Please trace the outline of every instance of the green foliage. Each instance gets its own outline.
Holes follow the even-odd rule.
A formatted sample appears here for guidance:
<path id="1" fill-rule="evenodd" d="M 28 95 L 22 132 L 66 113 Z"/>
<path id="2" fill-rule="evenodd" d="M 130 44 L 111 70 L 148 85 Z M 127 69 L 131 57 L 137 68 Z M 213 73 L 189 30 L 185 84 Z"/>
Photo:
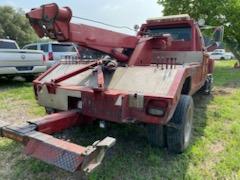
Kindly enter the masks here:
<path id="1" fill-rule="evenodd" d="M 5 38 L 9 37 L 9 38 L 17 41 L 20 47 L 21 47 L 26 44 L 37 40 L 37 36 L 34 32 L 25 16 L 25 13 L 21 9 L 17 10 L 9 6 L 0 6 L 0 38 Z"/>
<path id="2" fill-rule="evenodd" d="M 225 29 L 225 34 L 224 41 L 229 49 L 234 53 L 236 57 L 240 60 L 240 34 L 239 32 L 240 22 L 238 18 L 240 17 L 240 0 L 220 0 L 222 1 L 216 0 L 158 0 L 158 3 L 164 6 L 164 12 L 163 10 L 164 15 L 182 14 L 187 13 L 192 17 L 197 20 L 201 18 L 205 19 L 207 25 L 224 25 Z"/>

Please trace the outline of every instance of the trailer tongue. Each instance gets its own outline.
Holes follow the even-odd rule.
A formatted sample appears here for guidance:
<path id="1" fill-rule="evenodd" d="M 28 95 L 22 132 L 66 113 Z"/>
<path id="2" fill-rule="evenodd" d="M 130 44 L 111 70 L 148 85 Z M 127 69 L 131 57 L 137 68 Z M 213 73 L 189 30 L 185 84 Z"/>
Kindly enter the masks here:
<path id="1" fill-rule="evenodd" d="M 55 138 L 51 134 L 62 131 L 73 126 L 81 124 L 84 118 L 80 115 L 79 111 L 74 111 L 63 112 L 50 115 L 46 116 L 35 122 L 29 122 L 29 124 L 21 127 L 10 126 L 3 122 L 0 122 L 0 135 L 14 140 L 19 142 L 24 145 L 24 150 L 25 154 L 43 161 L 49 164 L 51 164 L 68 171 L 73 172 L 80 170 L 86 173 L 89 173 L 99 166 L 104 157 L 106 151 L 115 144 L 115 138 L 107 137 L 101 141 L 96 141 L 92 145 L 85 147 L 78 145 L 62 140 Z"/>

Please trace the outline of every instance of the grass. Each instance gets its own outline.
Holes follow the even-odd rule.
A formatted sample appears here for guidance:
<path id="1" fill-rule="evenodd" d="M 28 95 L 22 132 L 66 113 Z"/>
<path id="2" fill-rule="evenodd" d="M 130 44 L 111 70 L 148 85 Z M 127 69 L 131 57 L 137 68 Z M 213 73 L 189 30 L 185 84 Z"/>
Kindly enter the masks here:
<path id="1" fill-rule="evenodd" d="M 25 105 L 29 107 L 30 105 L 30 108 L 26 109 L 26 113 L 38 116 L 44 115 L 44 111 L 43 108 L 39 107 L 36 102 L 34 97 L 32 85 L 33 84 L 19 81 L 9 81 L 5 79 L 1 79 L 0 82 L 0 110 L 4 109 L 8 111 L 9 111 L 19 107 L 17 106 Z"/>
<path id="2" fill-rule="evenodd" d="M 108 135 L 116 137 L 118 141 L 111 151 L 109 151 L 103 164 L 99 169 L 89 176 L 90 180 L 101 179 L 184 179 L 240 179 L 240 120 L 239 116 L 240 102 L 240 69 L 233 69 L 234 61 L 222 61 L 216 63 L 214 77 L 215 85 L 212 97 L 198 94 L 194 95 L 195 108 L 194 121 L 194 134 L 192 143 L 185 153 L 178 155 L 169 154 L 165 149 L 160 149 L 152 147 L 148 144 L 144 128 L 133 125 L 115 125 L 105 130 L 100 129 L 95 126 L 91 126 L 83 128 L 76 128 L 59 135 L 67 138 L 71 138 L 74 142 L 87 145 L 97 139 L 100 139 Z M 72 174 L 56 168 L 34 159 L 22 155 L 22 146 L 10 140 L 0 138 L 0 179 L 78 179 L 81 177 L 76 173 Z M 0 114 L 9 112 L 13 112 L 21 106 L 24 106 L 24 113 L 31 117 L 42 116 L 44 113 L 43 109 L 37 105 L 33 97 L 31 83 L 17 82 L 7 83 L 5 80 L 0 87 Z M 12 113 L 7 116 L 14 116 Z"/>

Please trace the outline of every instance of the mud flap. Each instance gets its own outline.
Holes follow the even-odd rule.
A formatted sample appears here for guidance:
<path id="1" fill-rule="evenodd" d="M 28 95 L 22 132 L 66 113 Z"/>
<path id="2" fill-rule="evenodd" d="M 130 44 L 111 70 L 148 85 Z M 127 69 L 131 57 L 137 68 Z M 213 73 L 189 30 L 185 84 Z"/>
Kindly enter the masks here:
<path id="1" fill-rule="evenodd" d="M 0 122 L 0 136 L 5 137 L 12 139 L 21 143 L 25 146 L 24 149 L 25 154 L 50 164 L 71 172 L 80 171 L 84 172 L 86 174 L 90 173 L 100 165 L 104 157 L 107 150 L 115 144 L 116 140 L 110 137 L 107 137 L 101 141 L 97 141 L 91 145 L 86 147 L 82 146 L 56 138 L 48 134 L 41 132 L 37 131 L 37 124 L 30 124 L 25 126 L 19 127 L 10 126 L 3 122 Z"/>

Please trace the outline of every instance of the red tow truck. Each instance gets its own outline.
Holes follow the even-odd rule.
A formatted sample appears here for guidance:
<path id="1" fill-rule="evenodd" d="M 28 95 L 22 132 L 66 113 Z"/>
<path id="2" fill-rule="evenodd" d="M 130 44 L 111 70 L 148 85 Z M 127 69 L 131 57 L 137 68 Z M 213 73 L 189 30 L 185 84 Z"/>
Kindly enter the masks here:
<path id="1" fill-rule="evenodd" d="M 154 145 L 167 148 L 170 152 L 181 153 L 188 147 L 191 138 L 194 108 L 192 95 L 201 89 L 207 94 L 211 92 L 213 62 L 206 53 L 208 49 L 213 48 L 215 44 L 206 47 L 198 24 L 187 15 L 169 16 L 147 20 L 140 28 L 136 36 L 124 34 L 82 24 L 71 23 L 72 13 L 69 7 L 60 8 L 55 4 L 48 4 L 32 10 L 26 15 L 35 31 L 39 37 L 46 37 L 63 42 L 73 42 L 83 47 L 99 51 L 109 55 L 109 57 L 90 61 L 76 60 L 63 60 L 37 78 L 33 83 L 37 101 L 40 105 L 45 107 L 49 114 L 37 121 L 31 122 L 27 126 L 15 127 L 1 123 L 0 128 L 0 135 L 24 143 L 26 154 L 69 171 L 73 172 L 79 170 L 89 173 L 100 165 L 106 150 L 115 144 L 116 139 L 108 137 L 101 141 L 96 141 L 93 145 L 85 147 L 53 137 L 52 134 L 74 126 L 95 121 L 129 124 L 133 123 L 144 124 L 148 130 L 149 141 Z M 220 27 L 215 32 L 215 41 L 219 41 Z"/>

